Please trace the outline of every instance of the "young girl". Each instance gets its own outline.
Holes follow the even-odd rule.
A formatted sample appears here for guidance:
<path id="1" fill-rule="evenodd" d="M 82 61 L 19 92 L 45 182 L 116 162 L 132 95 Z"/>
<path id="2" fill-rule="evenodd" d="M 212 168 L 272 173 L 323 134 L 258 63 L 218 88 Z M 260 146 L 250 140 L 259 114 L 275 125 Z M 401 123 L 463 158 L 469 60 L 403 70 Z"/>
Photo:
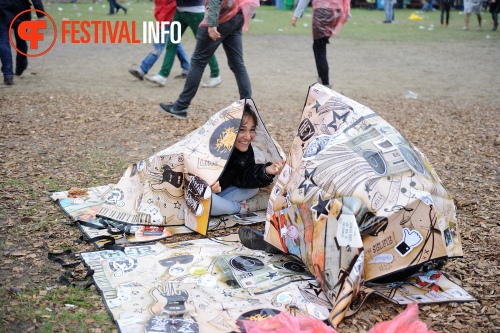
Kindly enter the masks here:
<path id="1" fill-rule="evenodd" d="M 275 175 L 279 175 L 284 165 L 284 161 L 262 164 L 256 164 L 255 162 L 253 149 L 251 143 L 254 139 L 256 134 L 257 116 L 247 104 L 243 113 L 241 126 L 235 143 L 233 151 L 227 163 L 224 171 L 217 182 L 211 186 L 212 194 L 212 206 L 211 215 L 216 216 L 230 214 L 247 213 L 250 211 L 248 205 L 242 202 L 256 195 L 260 188 L 265 187 L 271 184 Z"/>

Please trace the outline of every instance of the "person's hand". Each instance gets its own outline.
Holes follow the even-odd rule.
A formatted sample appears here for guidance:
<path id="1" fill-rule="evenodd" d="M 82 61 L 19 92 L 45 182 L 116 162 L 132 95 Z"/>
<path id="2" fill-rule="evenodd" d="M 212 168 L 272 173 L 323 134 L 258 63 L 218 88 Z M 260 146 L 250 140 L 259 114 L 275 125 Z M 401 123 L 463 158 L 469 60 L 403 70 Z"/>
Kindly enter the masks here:
<path id="1" fill-rule="evenodd" d="M 208 32 L 211 39 L 215 41 L 221 37 L 220 33 L 218 31 L 217 27 L 208 27 Z"/>
<path id="2" fill-rule="evenodd" d="M 293 16 L 291 20 L 291 23 L 293 27 L 297 27 L 296 26 L 297 17 Z"/>
<path id="3" fill-rule="evenodd" d="M 267 166 L 265 170 L 266 174 L 271 175 L 275 175 L 275 176 L 280 174 L 282 169 L 283 169 L 285 162 L 283 159 L 282 161 L 276 162 L 271 165 Z"/>
<path id="4" fill-rule="evenodd" d="M 217 182 L 212 185 L 211 184 L 211 189 L 212 193 L 220 193 L 221 191 L 221 187 L 219 183 L 219 181 L 217 181 Z"/>

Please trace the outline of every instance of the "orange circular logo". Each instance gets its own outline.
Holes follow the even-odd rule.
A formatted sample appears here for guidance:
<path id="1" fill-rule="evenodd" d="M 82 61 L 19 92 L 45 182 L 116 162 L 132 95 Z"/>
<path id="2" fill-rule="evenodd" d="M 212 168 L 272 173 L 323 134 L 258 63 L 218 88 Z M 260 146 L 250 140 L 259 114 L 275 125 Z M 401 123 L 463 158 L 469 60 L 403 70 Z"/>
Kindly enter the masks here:
<path id="1" fill-rule="evenodd" d="M 28 42 L 29 49 L 33 50 L 37 50 L 40 42 L 44 40 L 45 36 L 41 30 L 47 28 L 47 22 L 44 20 L 36 20 L 34 21 L 24 21 L 19 24 L 18 29 L 18 34 L 20 38 Z M 41 13 L 50 19 L 51 23 L 52 23 L 54 32 L 53 36 L 53 40 L 49 47 L 45 51 L 35 54 L 28 54 L 21 51 L 17 48 L 10 33 L 9 36 L 10 43 L 14 48 L 17 52 L 25 56 L 32 57 L 37 57 L 43 55 L 49 51 L 54 45 L 56 41 L 57 33 L 57 28 L 55 22 L 48 14 L 43 11 L 36 9 L 30 9 L 22 12 L 17 15 L 10 24 L 9 31 L 13 28 L 13 25 L 16 19 L 21 15 L 27 12 L 37 12 Z"/>

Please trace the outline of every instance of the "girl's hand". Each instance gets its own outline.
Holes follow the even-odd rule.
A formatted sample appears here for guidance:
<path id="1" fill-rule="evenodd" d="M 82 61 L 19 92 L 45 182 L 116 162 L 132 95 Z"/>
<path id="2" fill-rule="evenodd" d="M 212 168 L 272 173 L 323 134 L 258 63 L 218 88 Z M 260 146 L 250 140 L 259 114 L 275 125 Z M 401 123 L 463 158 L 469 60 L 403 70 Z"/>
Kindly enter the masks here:
<path id="1" fill-rule="evenodd" d="M 281 160 L 283 161 L 276 162 L 271 165 L 267 166 L 265 170 L 266 174 L 271 175 L 275 175 L 275 176 L 280 174 L 282 169 L 283 169 L 285 162 L 285 160 Z"/>
<path id="2" fill-rule="evenodd" d="M 217 181 L 217 182 L 212 185 L 211 184 L 211 189 L 212 193 L 219 193 L 221 192 L 221 188 L 219 184 L 219 181 Z"/>
<path id="3" fill-rule="evenodd" d="M 291 23 L 294 28 L 296 25 L 297 17 L 293 16 L 291 20 Z"/>

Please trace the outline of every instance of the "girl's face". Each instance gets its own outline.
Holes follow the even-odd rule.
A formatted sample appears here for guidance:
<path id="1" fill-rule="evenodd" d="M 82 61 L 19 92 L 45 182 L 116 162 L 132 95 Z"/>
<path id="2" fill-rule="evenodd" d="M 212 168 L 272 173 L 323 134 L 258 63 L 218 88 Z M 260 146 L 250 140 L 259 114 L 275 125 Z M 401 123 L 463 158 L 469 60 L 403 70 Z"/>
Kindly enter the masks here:
<path id="1" fill-rule="evenodd" d="M 254 139 L 256 134 L 256 125 L 252 117 L 248 115 L 245 115 L 242 122 L 235 144 L 235 148 L 242 152 L 246 152 L 250 144 Z"/>

